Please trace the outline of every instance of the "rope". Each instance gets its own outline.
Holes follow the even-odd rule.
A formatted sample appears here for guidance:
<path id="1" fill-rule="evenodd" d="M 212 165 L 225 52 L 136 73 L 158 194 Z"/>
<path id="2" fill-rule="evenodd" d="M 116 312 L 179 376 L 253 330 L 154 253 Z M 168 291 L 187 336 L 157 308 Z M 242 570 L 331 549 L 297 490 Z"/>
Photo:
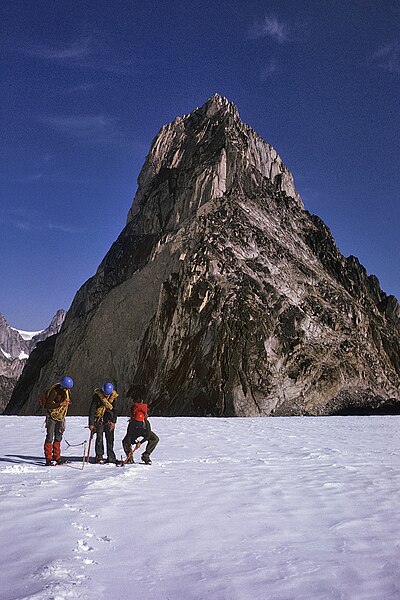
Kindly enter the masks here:
<path id="1" fill-rule="evenodd" d="M 50 414 L 51 418 L 54 420 L 58 421 L 62 421 L 64 420 L 68 410 L 68 405 L 64 405 L 66 406 L 60 406 L 57 408 L 52 410 Z"/>
<path id="2" fill-rule="evenodd" d="M 64 437 L 64 440 L 68 447 L 78 447 L 83 445 L 87 442 L 85 440 L 84 442 L 77 444 L 70 444 Z"/>

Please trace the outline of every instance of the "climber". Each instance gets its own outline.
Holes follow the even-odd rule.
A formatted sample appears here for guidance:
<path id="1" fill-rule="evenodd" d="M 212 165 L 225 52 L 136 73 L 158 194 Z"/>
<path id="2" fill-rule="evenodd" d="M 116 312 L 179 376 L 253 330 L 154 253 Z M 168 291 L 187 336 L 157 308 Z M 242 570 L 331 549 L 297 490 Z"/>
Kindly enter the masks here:
<path id="1" fill-rule="evenodd" d="M 65 426 L 65 419 L 70 402 L 70 390 L 73 386 L 74 382 L 70 376 L 64 375 L 59 382 L 55 384 L 45 392 L 46 428 L 47 432 L 44 447 L 44 451 L 46 462 L 46 466 L 59 465 L 63 464 L 68 461 L 61 457 L 61 442 Z"/>
<path id="2" fill-rule="evenodd" d="M 135 450 L 139 448 L 143 442 L 148 442 L 145 451 L 141 457 L 142 461 L 146 464 L 151 464 L 151 460 L 150 456 L 159 442 L 159 438 L 152 430 L 148 418 L 148 409 L 146 403 L 137 402 L 133 402 L 131 409 L 131 417 L 128 426 L 127 434 L 122 441 L 123 448 L 127 456 L 126 463 L 134 463 L 133 456 L 132 444 L 135 444 Z"/>
<path id="3" fill-rule="evenodd" d="M 114 450 L 114 432 L 117 419 L 117 415 L 115 403 L 118 393 L 115 391 L 113 383 L 108 381 L 103 384 L 101 389 L 95 388 L 89 411 L 89 427 L 91 434 L 96 433 L 95 451 L 96 455 L 95 462 L 99 464 L 110 463 L 115 463 L 117 462 Z M 103 438 L 103 433 L 105 434 L 107 451 L 107 461 L 103 457 L 104 449 Z"/>

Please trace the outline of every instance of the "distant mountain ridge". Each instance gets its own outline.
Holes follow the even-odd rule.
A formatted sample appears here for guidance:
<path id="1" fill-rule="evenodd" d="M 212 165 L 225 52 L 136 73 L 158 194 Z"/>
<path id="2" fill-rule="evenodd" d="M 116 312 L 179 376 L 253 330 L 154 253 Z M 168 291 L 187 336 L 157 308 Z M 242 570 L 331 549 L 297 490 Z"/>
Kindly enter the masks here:
<path id="1" fill-rule="evenodd" d="M 38 343 L 59 332 L 59 331 L 67 313 L 61 308 L 52 319 L 48 327 L 41 331 L 37 332 L 28 332 L 16 329 L 10 326 L 0 312 L 0 413 L 2 412 L 9 400 L 14 387 L 23 370 L 29 355 Z"/>

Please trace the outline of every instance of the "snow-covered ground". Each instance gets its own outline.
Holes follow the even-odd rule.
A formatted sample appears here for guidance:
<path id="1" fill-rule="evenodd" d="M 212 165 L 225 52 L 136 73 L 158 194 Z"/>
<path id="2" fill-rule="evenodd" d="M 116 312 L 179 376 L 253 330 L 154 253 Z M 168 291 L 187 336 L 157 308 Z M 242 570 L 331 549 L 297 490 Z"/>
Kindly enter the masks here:
<path id="1" fill-rule="evenodd" d="M 44 468 L 42 453 L 44 434 L 41 417 L 1 417 L 0 422 L 0 470 L 1 544 L 0 595 L 3 600 L 29 599 L 42 600 L 86 599 L 141 600 L 394 600 L 400 599 L 400 417 L 276 418 L 242 419 L 154 418 L 150 422 L 162 440 L 153 454 L 153 466 L 135 464 L 120 468 L 89 464 L 82 470 L 82 446 L 68 448 L 63 441 L 64 455 L 72 459 L 68 466 Z M 86 418 L 69 417 L 64 438 L 72 445 L 87 439 Z M 125 433 L 126 419 L 120 417 L 116 432 L 116 452 L 122 454 L 121 440 Z"/>
<path id="2" fill-rule="evenodd" d="M 30 356 L 28 354 L 23 351 L 22 350 L 18 356 L 18 358 L 21 360 L 26 359 Z M 11 354 L 7 352 L 2 348 L 0 348 L 0 351 L 7 359 L 12 360 L 12 358 Z"/>

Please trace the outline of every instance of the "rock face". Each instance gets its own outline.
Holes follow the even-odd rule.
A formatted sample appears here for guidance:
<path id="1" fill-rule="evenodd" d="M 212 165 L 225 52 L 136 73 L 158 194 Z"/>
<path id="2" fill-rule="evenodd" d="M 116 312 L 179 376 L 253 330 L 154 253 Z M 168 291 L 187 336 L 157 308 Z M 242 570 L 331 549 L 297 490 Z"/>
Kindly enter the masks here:
<path id="1" fill-rule="evenodd" d="M 75 379 L 72 414 L 86 414 L 93 389 L 107 379 L 114 380 L 122 398 L 122 410 L 128 410 L 127 395 L 148 400 L 152 415 L 322 415 L 344 412 L 397 411 L 400 403 L 400 310 L 396 299 L 383 293 L 375 276 L 369 276 L 356 258 L 341 255 L 327 226 L 304 209 L 290 173 L 274 149 L 241 120 L 235 106 L 216 94 L 201 107 L 161 129 L 154 141 L 138 179 L 138 189 L 125 227 L 91 279 L 79 290 L 59 334 L 41 344 L 32 355 L 7 407 L 7 413 L 35 414 L 40 392 L 66 372 Z"/>
<path id="2" fill-rule="evenodd" d="M 3 315 L 0 313 L 0 359 L 4 358 L 10 360 L 18 359 L 22 354 L 28 355 L 28 343 L 23 338 L 19 332 L 8 325 Z"/>
<path id="3" fill-rule="evenodd" d="M 16 384 L 17 380 L 16 378 L 9 377 L 3 376 L 5 375 L 0 375 L 0 415 L 8 403 L 12 394 L 12 392 Z"/>
<path id="4" fill-rule="evenodd" d="M 54 316 L 51 321 L 48 327 L 31 338 L 28 347 L 30 352 L 36 347 L 38 343 L 45 340 L 49 337 L 56 334 L 60 331 L 62 325 L 65 319 L 66 311 L 62 309 L 59 309 Z"/>
<path id="5" fill-rule="evenodd" d="M 50 336 L 55 334 L 59 331 L 66 314 L 64 310 L 60 309 L 53 318 L 49 326 L 42 331 L 36 333 L 22 332 L 10 327 L 7 323 L 3 315 L 0 314 L 0 415 L 8 403 L 15 385 L 22 372 L 28 357 L 37 344 Z"/>

